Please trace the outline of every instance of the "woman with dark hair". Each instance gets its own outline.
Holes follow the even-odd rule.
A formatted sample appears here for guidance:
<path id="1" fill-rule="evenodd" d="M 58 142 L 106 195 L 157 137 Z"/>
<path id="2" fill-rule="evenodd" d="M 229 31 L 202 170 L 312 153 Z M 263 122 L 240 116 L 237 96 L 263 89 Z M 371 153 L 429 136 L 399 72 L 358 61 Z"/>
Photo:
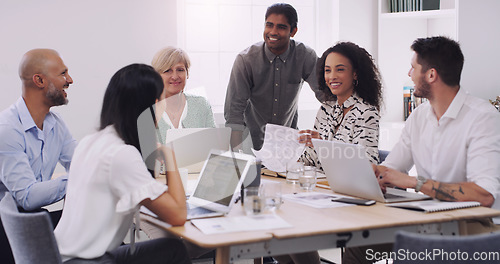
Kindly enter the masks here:
<path id="1" fill-rule="evenodd" d="M 89 259 L 96 263 L 190 263 L 185 247 L 179 239 L 165 238 L 128 245 L 121 245 L 141 205 L 154 212 L 162 220 L 172 225 L 183 225 L 186 220 L 186 207 L 185 194 L 172 151 L 164 146 L 157 147 L 155 134 L 156 115 L 153 107 L 162 100 L 163 82 L 159 74 L 150 66 L 139 64 L 132 64 L 121 69 L 112 77 L 105 93 L 101 115 L 101 122 L 99 131 L 82 139 L 75 151 L 69 173 L 66 195 L 65 205 L 60 222 L 54 232 L 58 243 L 59 249 L 65 263 L 79 263 Z M 155 158 L 155 153 L 159 153 L 166 165 L 168 187 L 152 178 L 142 157 L 149 156 Z M 144 124 L 150 124 L 152 129 L 144 129 Z M 151 145 L 157 150 L 152 152 Z M 140 119 L 149 120 L 145 122 Z"/>
<path id="2" fill-rule="evenodd" d="M 374 164 L 378 164 L 379 158 L 378 151 L 379 125 L 382 87 L 380 74 L 371 56 L 366 50 L 351 42 L 340 42 L 324 52 L 317 65 L 317 74 L 319 87 L 324 93 L 326 99 L 322 104 L 317 114 L 313 130 L 300 130 L 301 136 L 299 141 L 306 144 L 306 149 L 301 158 L 306 165 L 312 165 L 321 168 L 317 155 L 312 146 L 311 138 L 330 140 L 338 140 L 343 142 L 363 145 L 366 149 L 369 160 Z"/>

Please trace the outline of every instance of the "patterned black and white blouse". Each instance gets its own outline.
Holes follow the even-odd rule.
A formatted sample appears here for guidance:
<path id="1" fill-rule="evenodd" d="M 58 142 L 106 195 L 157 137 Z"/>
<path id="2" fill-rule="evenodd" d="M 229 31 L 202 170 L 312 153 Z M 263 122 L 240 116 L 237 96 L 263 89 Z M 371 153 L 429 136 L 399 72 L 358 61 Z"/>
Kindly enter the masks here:
<path id="1" fill-rule="evenodd" d="M 329 140 L 338 140 L 347 143 L 359 144 L 365 147 L 367 152 L 367 156 L 372 163 L 378 164 L 379 158 L 378 151 L 379 129 L 379 112 L 376 107 L 366 103 L 354 93 L 342 105 L 338 105 L 337 101 L 327 101 L 323 103 L 318 111 L 315 121 L 314 130 L 318 131 L 322 139 Z M 312 147 L 306 147 L 301 159 L 305 165 L 314 166 L 323 170 L 317 156 L 317 154 Z M 352 107 L 352 108 L 343 116 L 343 110 Z"/>

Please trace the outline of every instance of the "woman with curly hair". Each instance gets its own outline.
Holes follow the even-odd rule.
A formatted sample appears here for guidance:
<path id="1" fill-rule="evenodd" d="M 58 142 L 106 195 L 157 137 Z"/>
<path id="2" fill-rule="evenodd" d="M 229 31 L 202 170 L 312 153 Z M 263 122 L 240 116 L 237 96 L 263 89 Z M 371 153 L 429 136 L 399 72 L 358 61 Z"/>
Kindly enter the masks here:
<path id="1" fill-rule="evenodd" d="M 382 101 L 381 95 L 382 91 L 381 76 L 370 54 L 363 48 L 351 42 L 340 42 L 324 52 L 317 65 L 317 76 L 320 89 L 324 92 L 325 98 L 317 114 L 313 130 L 302 130 L 299 141 L 306 144 L 306 149 L 301 158 L 305 164 L 322 168 L 311 142 L 311 138 L 330 140 L 338 140 L 343 142 L 363 145 L 366 149 L 369 160 L 376 165 L 379 161 L 378 149 L 380 109 Z"/>

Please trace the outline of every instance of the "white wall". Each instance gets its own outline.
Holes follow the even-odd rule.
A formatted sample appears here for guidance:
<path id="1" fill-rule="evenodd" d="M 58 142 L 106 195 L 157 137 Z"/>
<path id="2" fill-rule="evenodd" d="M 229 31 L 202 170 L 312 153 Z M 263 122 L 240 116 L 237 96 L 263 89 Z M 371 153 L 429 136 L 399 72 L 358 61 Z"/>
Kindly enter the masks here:
<path id="1" fill-rule="evenodd" d="M 483 0 L 481 1 L 460 1 L 458 15 L 460 22 L 458 29 L 458 37 L 465 59 L 461 82 L 462 87 L 473 95 L 485 99 L 494 99 L 500 95 L 500 77 L 498 67 L 500 56 L 499 48 L 500 44 L 500 33 L 499 29 L 500 23 L 500 16 L 498 16 L 498 10 L 500 10 L 500 1 L 496 0 Z"/>
<path id="2" fill-rule="evenodd" d="M 189 0 L 179 0 L 179 46 L 185 48 L 192 58 L 192 68 L 186 90 L 202 87 L 213 107 L 216 121 L 219 125 L 224 123 L 223 108 L 227 84 L 232 66 L 235 58 L 238 53 L 253 43 L 261 41 L 264 28 L 264 17 L 266 9 L 275 0 L 223 0 L 211 1 Z M 375 56 L 376 46 L 376 26 L 377 16 L 376 2 L 369 0 L 291 0 L 287 2 L 293 5 L 298 14 L 298 31 L 294 39 L 302 42 L 316 50 L 317 55 L 321 56 L 323 51 L 335 44 L 339 40 L 347 40 L 355 42 L 364 47 Z M 299 128 L 312 128 L 317 110 L 320 104 L 315 98 L 307 83 L 305 83 L 300 94 L 299 105 Z M 200 27 L 201 22 L 204 26 Z M 198 18 L 199 22 L 194 19 Z"/>
<path id="3" fill-rule="evenodd" d="M 339 21 L 339 40 L 353 42 L 364 48 L 376 59 L 377 57 L 377 37 L 378 31 L 377 23 L 378 13 L 377 9 L 378 5 L 377 1 L 367 0 L 341 0 L 340 2 L 338 15 Z"/>
<path id="4" fill-rule="evenodd" d="M 252 44 L 263 40 L 263 34 L 266 8 L 277 1 L 274 0 L 217 0 L 211 1 L 189 0 L 178 0 L 180 13 L 178 17 L 179 35 L 179 46 L 185 49 L 191 58 L 192 66 L 186 88 L 187 92 L 203 88 L 212 106 L 217 124 L 220 125 L 224 123 L 223 112 L 226 90 L 234 60 L 237 54 Z M 324 20 L 329 19 L 329 14 L 316 15 L 317 10 L 328 10 L 331 0 L 287 0 L 298 12 L 298 31 L 294 38 L 317 50 L 318 35 L 323 35 L 323 31 L 318 30 L 318 25 L 322 24 L 325 33 L 333 28 L 328 24 L 324 25 Z M 306 82 L 303 87 L 299 101 L 299 110 L 307 112 L 298 116 L 301 127 L 311 127 L 316 111 L 320 106 Z M 329 37 L 326 41 L 331 45 L 332 41 Z"/>
<path id="5" fill-rule="evenodd" d="M 61 54 L 74 80 L 68 91 L 69 105 L 52 109 L 62 114 L 76 140 L 94 131 L 98 123 L 103 94 L 111 76 L 120 68 L 131 63 L 150 63 L 153 54 L 163 46 L 176 45 L 189 51 L 193 62 L 187 89 L 201 86 L 214 89 L 220 93 L 208 93 L 218 122 L 223 124 L 222 109 L 229 73 L 236 54 L 247 46 L 262 39 L 265 10 L 274 0 L 219 0 L 215 1 L 189 0 L 108 0 L 104 1 L 90 0 L 85 1 L 53 0 L 24 0 L 20 1 L 0 1 L 0 35 L 2 39 L 2 48 L 0 52 L 0 76 L 1 86 L 0 109 L 5 109 L 20 96 L 21 86 L 17 71 L 19 61 L 25 52 L 34 48 L 54 48 Z M 373 0 L 292 0 L 291 4 L 299 11 L 299 31 L 295 38 L 314 48 L 320 57 L 322 52 L 339 40 L 349 40 L 360 44 L 375 56 L 376 46 L 376 6 Z M 304 128 L 312 127 L 319 104 L 306 84 L 302 89 L 299 125 Z"/>
<path id="6" fill-rule="evenodd" d="M 131 63 L 149 63 L 155 52 L 165 45 L 177 45 L 176 14 L 176 0 L 145 0 L 141 1 L 127 0 L 92 0 L 80 1 L 58 0 L 24 0 L 22 1 L 0 1 L 0 34 L 2 41 L 0 52 L 0 94 L 0 109 L 5 109 L 21 95 L 21 86 L 17 71 L 19 62 L 24 53 L 32 48 L 53 48 L 61 54 L 74 81 L 68 90 L 69 105 L 52 109 L 62 114 L 72 133 L 77 140 L 94 131 L 98 124 L 103 94 L 111 76 L 120 68 Z"/>
<path id="7" fill-rule="evenodd" d="M 21 87 L 17 71 L 19 61 L 25 52 L 33 48 L 43 47 L 57 49 L 64 59 L 75 82 L 68 91 L 69 105 L 53 108 L 62 114 L 76 139 L 80 139 L 94 130 L 97 125 L 104 90 L 112 74 L 125 65 L 136 62 L 149 63 L 155 52 L 163 46 L 176 45 L 191 50 L 193 66 L 188 86 L 213 86 L 217 80 L 215 88 L 223 92 L 213 101 L 219 122 L 223 122 L 221 111 L 228 76 L 236 53 L 252 43 L 262 39 L 264 9 L 274 1 L 270 0 L 145 0 L 141 1 L 127 0 L 86 1 L 54 0 L 24 0 L 20 1 L 0 1 L 0 34 L 2 41 L 0 52 L 0 76 L 1 86 L 0 109 L 5 109 L 20 96 Z M 318 56 L 327 48 L 339 40 L 350 40 L 364 47 L 378 60 L 377 25 L 377 2 L 372 0 L 294 0 L 293 4 L 299 12 L 299 31 L 295 39 L 304 42 L 316 49 Z M 458 36 L 465 54 L 466 60 L 462 82 L 471 93 L 486 99 L 492 99 L 500 93 L 499 83 L 494 63 L 500 60 L 500 54 L 489 48 L 482 48 L 489 43 L 500 43 L 500 35 L 487 30 L 466 27 L 478 23 L 478 12 L 463 12 L 474 8 L 474 2 L 460 1 L 460 20 L 476 21 L 472 23 L 461 23 Z M 316 106 L 300 105 L 300 127 L 311 127 L 316 111 Z M 481 12 L 481 20 L 485 27 L 500 24 L 500 18 L 493 12 Z M 500 1 L 488 0 L 486 6 L 493 10 L 500 8 Z M 315 101 L 308 87 L 304 87 L 304 101 Z M 204 35 L 187 36 L 193 28 L 199 28 Z M 186 10 L 185 5 L 204 7 L 200 12 Z M 204 54 L 198 47 L 207 44 L 210 52 Z M 400 108 L 401 101 L 398 93 L 394 108 Z M 401 116 L 403 111 L 392 111 L 394 115 Z M 403 68 L 401 75 L 406 76 L 407 69 Z M 484 65 L 484 67 L 471 67 L 471 65 Z M 410 45 L 404 43 L 404 50 Z M 482 85 L 474 85 L 480 80 Z M 211 75 L 218 76 L 210 80 Z M 391 46 L 395 43 L 385 44 Z"/>

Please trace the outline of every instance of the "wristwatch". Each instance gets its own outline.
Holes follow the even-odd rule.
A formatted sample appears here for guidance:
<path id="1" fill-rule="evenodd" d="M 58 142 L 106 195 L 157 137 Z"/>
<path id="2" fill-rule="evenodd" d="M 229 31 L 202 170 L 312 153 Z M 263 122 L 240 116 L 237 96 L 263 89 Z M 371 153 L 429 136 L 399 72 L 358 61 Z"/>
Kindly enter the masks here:
<path id="1" fill-rule="evenodd" d="M 426 183 L 428 179 L 422 176 L 417 176 L 417 183 L 415 187 L 415 191 L 418 192 L 419 192 L 423 185 L 424 184 Z"/>

